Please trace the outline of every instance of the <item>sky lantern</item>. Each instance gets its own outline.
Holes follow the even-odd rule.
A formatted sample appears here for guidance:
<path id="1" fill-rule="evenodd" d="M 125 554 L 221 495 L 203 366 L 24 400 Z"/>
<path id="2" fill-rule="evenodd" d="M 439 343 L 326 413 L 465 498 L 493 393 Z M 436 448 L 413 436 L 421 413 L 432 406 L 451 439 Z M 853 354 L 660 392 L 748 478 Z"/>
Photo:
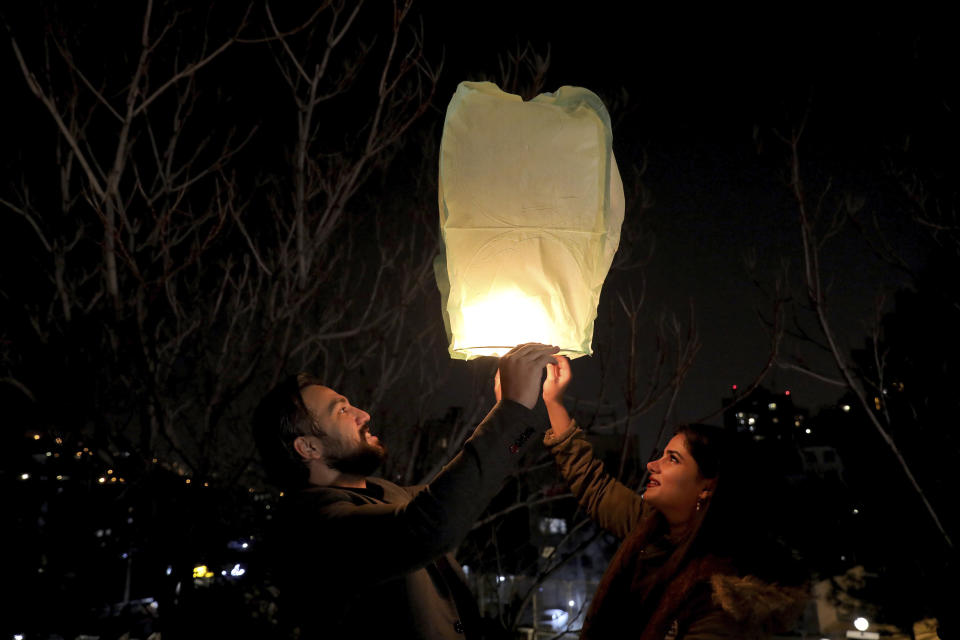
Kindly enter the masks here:
<path id="1" fill-rule="evenodd" d="M 593 326 L 602 285 L 618 246 L 624 213 L 623 187 L 613 153 L 610 118 L 599 97 L 585 88 L 566 86 L 526 102 L 488 82 L 461 82 L 448 105 L 440 150 L 439 191 L 440 226 L 443 242 L 435 267 L 451 357 L 464 360 L 486 355 L 500 355 L 521 342 L 540 342 L 559 346 L 563 353 L 573 358 L 592 353 Z"/>

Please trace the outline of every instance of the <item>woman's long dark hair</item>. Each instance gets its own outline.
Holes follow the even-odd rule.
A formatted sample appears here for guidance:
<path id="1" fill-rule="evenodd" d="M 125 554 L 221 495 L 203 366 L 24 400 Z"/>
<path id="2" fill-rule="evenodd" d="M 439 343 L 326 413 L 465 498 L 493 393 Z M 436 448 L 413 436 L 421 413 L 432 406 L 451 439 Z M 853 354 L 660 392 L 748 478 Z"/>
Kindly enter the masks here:
<path id="1" fill-rule="evenodd" d="M 669 526 L 662 514 L 649 504 L 644 504 L 639 524 L 625 539 L 600 582 L 585 626 L 603 635 L 602 629 L 619 624 L 615 621 L 624 610 L 649 613 L 669 586 L 688 565 L 696 562 L 722 572 L 752 573 L 764 577 L 758 569 L 763 564 L 751 560 L 769 557 L 761 549 L 770 529 L 763 520 L 765 512 L 762 493 L 767 487 L 759 473 L 761 465 L 754 459 L 748 443 L 734 443 L 732 435 L 721 428 L 702 424 L 687 424 L 677 428 L 674 435 L 682 435 L 702 477 L 716 481 L 709 499 L 703 501 L 684 531 L 671 538 Z M 662 544 L 671 550 L 666 560 L 655 570 L 642 566 L 643 551 L 651 544 Z"/>

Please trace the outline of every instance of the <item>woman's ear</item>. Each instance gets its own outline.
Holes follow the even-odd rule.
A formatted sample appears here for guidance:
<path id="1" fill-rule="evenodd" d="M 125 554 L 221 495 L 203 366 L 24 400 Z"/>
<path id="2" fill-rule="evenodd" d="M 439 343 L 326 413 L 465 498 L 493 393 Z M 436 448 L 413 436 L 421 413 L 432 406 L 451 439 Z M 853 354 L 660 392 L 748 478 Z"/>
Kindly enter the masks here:
<path id="1" fill-rule="evenodd" d="M 294 440 L 293 445 L 298 454 L 306 460 L 317 459 L 322 459 L 322 446 L 318 437 L 312 436 L 299 436 Z"/>
<path id="2" fill-rule="evenodd" d="M 715 489 L 717 481 L 715 477 L 706 481 L 701 490 L 698 496 L 699 500 L 705 500 L 709 499 L 712 495 Z"/>

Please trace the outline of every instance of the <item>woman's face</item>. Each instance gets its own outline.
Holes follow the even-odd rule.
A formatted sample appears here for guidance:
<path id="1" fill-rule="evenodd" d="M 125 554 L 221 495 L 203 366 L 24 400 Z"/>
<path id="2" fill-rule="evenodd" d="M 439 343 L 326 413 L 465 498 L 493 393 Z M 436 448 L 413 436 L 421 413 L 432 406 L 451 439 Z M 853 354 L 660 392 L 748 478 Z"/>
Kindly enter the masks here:
<path id="1" fill-rule="evenodd" d="M 662 456 L 646 465 L 650 475 L 644 495 L 645 500 L 664 515 L 670 525 L 676 525 L 688 522 L 694 515 L 698 499 L 706 499 L 716 481 L 703 478 L 700 474 L 698 465 L 689 451 L 685 435 L 677 434 L 668 443 Z"/>

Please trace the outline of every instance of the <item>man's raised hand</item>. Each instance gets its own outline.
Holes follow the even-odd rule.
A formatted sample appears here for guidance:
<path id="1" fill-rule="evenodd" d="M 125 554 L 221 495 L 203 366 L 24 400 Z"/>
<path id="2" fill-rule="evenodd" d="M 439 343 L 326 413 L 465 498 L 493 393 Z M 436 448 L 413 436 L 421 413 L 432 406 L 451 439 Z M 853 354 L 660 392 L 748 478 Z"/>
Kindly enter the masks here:
<path id="1" fill-rule="evenodd" d="M 553 355 L 559 352 L 559 347 L 527 342 L 512 349 L 500 359 L 498 372 L 500 391 L 503 399 L 514 401 L 530 409 L 535 406 L 540 391 L 542 371 L 547 364 L 558 365 L 558 359 Z"/>

